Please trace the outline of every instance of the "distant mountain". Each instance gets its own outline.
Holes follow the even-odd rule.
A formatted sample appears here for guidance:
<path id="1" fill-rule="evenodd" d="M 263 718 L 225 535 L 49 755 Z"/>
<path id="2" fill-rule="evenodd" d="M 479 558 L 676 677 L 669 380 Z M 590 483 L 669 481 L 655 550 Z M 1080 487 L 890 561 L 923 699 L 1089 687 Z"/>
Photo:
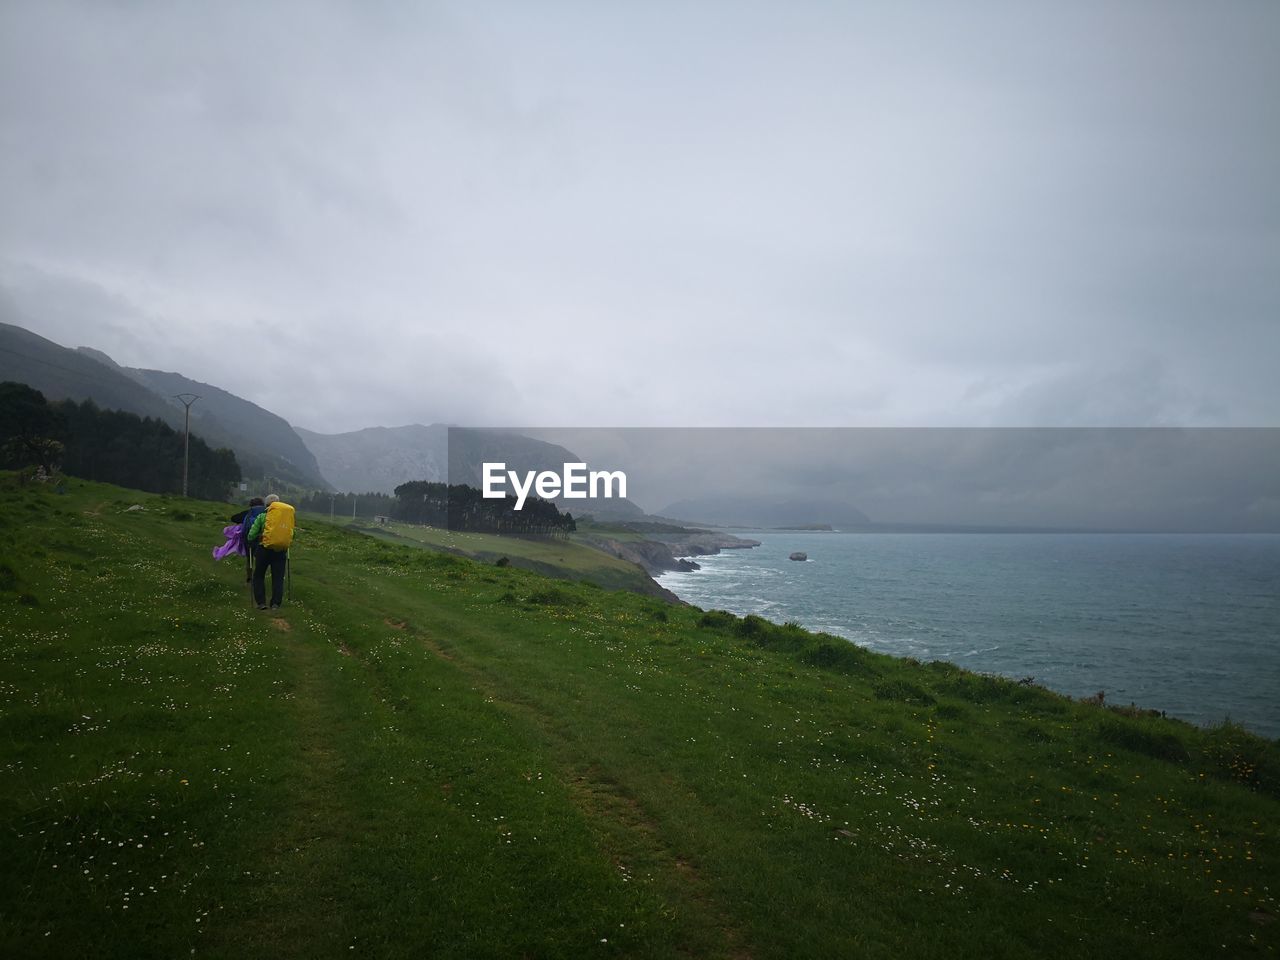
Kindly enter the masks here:
<path id="1" fill-rule="evenodd" d="M 819 526 L 825 525 L 840 529 L 867 527 L 870 523 L 869 518 L 854 506 L 843 502 L 796 500 L 779 501 L 762 497 L 738 496 L 726 496 L 683 500 L 667 506 L 661 513 L 664 517 L 675 517 L 684 521 L 717 526 L 768 528 Z"/>
<path id="2" fill-rule="evenodd" d="M 25 383 L 41 391 L 49 399 L 93 400 L 98 406 L 160 419 L 181 430 L 185 413 L 172 395 L 189 391 L 202 397 L 192 408 L 191 430 L 212 446 L 232 448 L 246 478 L 273 477 L 299 486 L 329 488 L 312 454 L 285 419 L 217 387 L 191 380 L 179 374 L 123 367 L 101 351 L 87 347 L 69 349 L 18 326 L 0 323 L 0 379 Z"/>
<path id="3" fill-rule="evenodd" d="M 551 470 L 560 473 L 565 462 L 580 462 L 582 458 L 560 446 L 511 432 L 415 424 L 393 428 L 373 427 L 341 434 L 321 434 L 299 429 L 298 433 L 316 457 L 322 472 L 340 491 L 393 493 L 396 486 L 413 480 L 459 483 L 481 486 L 484 462 L 502 462 L 516 472 Z M 576 515 L 588 513 L 600 518 L 635 518 L 643 516 L 643 510 L 627 499 L 585 501 L 559 499 L 557 505 Z"/>
<path id="4" fill-rule="evenodd" d="M 445 481 L 447 465 L 447 427 L 437 424 L 428 426 L 413 424 L 394 428 L 374 427 L 338 434 L 322 434 L 296 427 L 298 434 L 315 458 L 322 473 L 338 491 L 359 493 L 378 492 L 391 494 L 399 484 L 416 480 Z"/>
<path id="5" fill-rule="evenodd" d="M 584 462 L 583 458 L 562 446 L 508 431 L 461 428 L 450 430 L 448 457 L 450 481 L 478 486 L 483 482 L 483 463 L 488 462 L 506 463 L 506 469 L 523 475 L 530 471 L 551 471 L 561 475 L 566 462 Z M 645 516 L 643 510 L 626 498 L 589 500 L 557 498 L 555 502 L 560 509 L 578 516 L 590 515 L 598 519 L 638 519 Z"/>
<path id="6" fill-rule="evenodd" d="M 151 391 L 128 376 L 114 362 L 103 363 L 96 357 L 105 355 L 84 353 L 69 349 L 18 326 L 0 322 L 0 381 L 12 381 L 24 383 L 42 392 L 48 400 L 72 399 L 77 401 L 91 399 L 101 407 L 122 410 L 159 419 L 179 428 L 183 425 L 181 413 Z"/>
<path id="7" fill-rule="evenodd" d="M 329 485 L 313 454 L 292 426 L 282 417 L 216 386 L 192 380 L 178 373 L 136 368 L 121 368 L 131 377 L 161 397 L 172 397 L 181 393 L 195 394 L 201 398 L 192 408 L 193 429 L 215 445 L 226 445 L 234 449 L 247 476 L 270 476 L 298 486 L 327 489 Z"/>

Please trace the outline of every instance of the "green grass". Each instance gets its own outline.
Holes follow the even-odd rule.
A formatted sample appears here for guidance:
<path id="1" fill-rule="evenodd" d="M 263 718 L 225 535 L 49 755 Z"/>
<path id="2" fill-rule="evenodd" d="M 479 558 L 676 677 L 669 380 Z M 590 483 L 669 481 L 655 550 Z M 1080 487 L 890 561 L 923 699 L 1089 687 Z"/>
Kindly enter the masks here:
<path id="1" fill-rule="evenodd" d="M 900 957 L 1269 956 L 1277 952 L 1278 746 L 1229 725 L 1213 730 L 1074 702 L 1033 687 L 879 655 L 791 626 L 680 607 L 359 535 L 305 518 L 295 543 L 292 594 L 278 617 L 251 610 L 240 564 L 208 559 L 228 508 L 71 481 L 65 497 L 0 479 L 0 533 L 9 546 L 0 564 L 0 957 L 324 956 L 541 957 Z"/>
<path id="2" fill-rule="evenodd" d="M 505 557 L 514 566 L 550 577 L 588 582 L 608 589 L 625 590 L 652 595 L 656 590 L 654 583 L 645 571 L 635 563 L 620 559 L 574 539 L 564 540 L 509 537 L 491 534 L 457 532 L 441 528 L 396 522 L 383 525 L 359 525 L 360 530 L 379 539 L 440 551 L 493 564 Z M 311 519 L 328 522 L 324 517 Z"/>

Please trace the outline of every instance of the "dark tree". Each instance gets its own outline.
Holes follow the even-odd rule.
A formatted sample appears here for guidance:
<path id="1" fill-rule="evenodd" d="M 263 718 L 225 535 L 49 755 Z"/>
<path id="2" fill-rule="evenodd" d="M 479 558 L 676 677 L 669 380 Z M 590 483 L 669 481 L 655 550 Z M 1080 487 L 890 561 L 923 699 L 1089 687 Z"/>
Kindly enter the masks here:
<path id="1" fill-rule="evenodd" d="M 125 412 L 99 409 L 90 399 L 79 403 L 67 400 L 54 405 L 69 425 L 62 469 L 70 475 L 158 493 L 178 492 L 181 488 L 183 460 L 183 434 L 162 421 Z M 212 449 L 197 435 L 190 437 L 189 493 L 192 497 L 220 500 L 225 498 L 231 485 L 239 482 L 241 475 L 235 456 L 228 448 Z"/>
<path id="2" fill-rule="evenodd" d="M 561 514 L 554 503 L 531 497 L 526 500 L 522 510 L 515 510 L 516 497 L 484 498 L 481 490 L 467 485 L 448 485 L 439 482 L 413 481 L 395 488 L 396 504 L 393 514 L 397 519 L 470 532 L 487 532 L 515 536 L 550 537 L 564 537 L 577 528 L 571 514 Z"/>
<path id="3" fill-rule="evenodd" d="M 60 411 L 50 406 L 41 392 L 21 383 L 5 382 L 0 384 L 0 456 L 5 466 L 16 467 L 36 465 L 51 473 L 58 464 L 64 449 L 63 439 L 67 436 L 67 421 Z"/>

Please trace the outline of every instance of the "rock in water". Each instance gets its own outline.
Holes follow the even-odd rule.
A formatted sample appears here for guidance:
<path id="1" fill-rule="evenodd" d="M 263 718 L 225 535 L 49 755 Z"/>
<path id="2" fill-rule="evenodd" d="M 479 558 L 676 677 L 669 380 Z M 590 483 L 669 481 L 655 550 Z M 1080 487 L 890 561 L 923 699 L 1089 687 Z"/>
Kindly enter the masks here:
<path id="1" fill-rule="evenodd" d="M 795 561 L 805 561 L 808 559 L 806 553 L 801 551 L 797 551 L 790 554 L 789 559 Z"/>

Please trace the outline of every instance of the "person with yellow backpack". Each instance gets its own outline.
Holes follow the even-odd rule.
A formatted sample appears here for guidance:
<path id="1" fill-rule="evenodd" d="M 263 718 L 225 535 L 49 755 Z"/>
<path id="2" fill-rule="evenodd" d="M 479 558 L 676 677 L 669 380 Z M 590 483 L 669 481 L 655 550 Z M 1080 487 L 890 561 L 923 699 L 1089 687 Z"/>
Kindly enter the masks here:
<path id="1" fill-rule="evenodd" d="M 255 518 L 246 538 L 254 551 L 253 596 L 258 609 L 267 609 L 265 594 L 265 578 L 267 569 L 271 569 L 272 583 L 272 597 L 270 606 L 272 610 L 278 609 L 282 603 L 287 572 L 288 552 L 294 535 L 295 517 L 294 507 L 280 500 L 276 494 L 270 494 L 265 499 L 265 510 Z"/>

